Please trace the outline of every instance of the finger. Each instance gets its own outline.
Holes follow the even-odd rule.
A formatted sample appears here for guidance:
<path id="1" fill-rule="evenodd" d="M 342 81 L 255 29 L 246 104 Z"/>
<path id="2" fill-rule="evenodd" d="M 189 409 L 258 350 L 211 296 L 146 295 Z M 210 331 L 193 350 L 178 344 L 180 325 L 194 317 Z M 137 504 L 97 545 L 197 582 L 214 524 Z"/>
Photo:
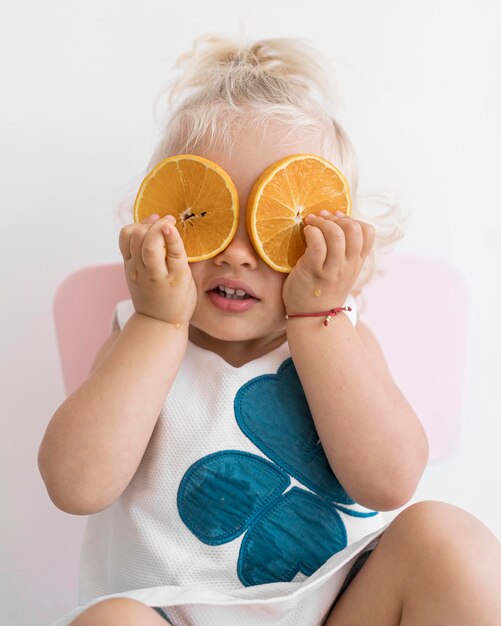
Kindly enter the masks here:
<path id="1" fill-rule="evenodd" d="M 126 262 L 131 259 L 130 242 L 131 237 L 133 231 L 135 227 L 135 224 L 128 224 L 121 229 L 119 236 L 119 248 L 121 253 L 123 257 Z"/>
<path id="2" fill-rule="evenodd" d="M 139 223 L 144 224 L 150 224 L 155 222 L 159 220 L 157 219 L 160 219 L 160 215 L 156 213 L 153 213 L 145 218 Z"/>
<path id="3" fill-rule="evenodd" d="M 365 260 L 369 254 L 375 243 L 376 233 L 374 226 L 365 222 L 360 222 L 362 228 L 364 241 L 362 250 L 361 255 L 362 259 Z"/>
<path id="4" fill-rule="evenodd" d="M 175 220 L 170 216 L 164 218 L 155 220 L 150 226 L 148 231 L 145 235 L 141 249 L 141 256 L 142 262 L 149 275 L 153 278 L 158 278 L 163 276 L 167 273 L 166 256 L 166 244 L 162 229 L 165 224 L 168 224 Z"/>
<path id="5" fill-rule="evenodd" d="M 180 273 L 186 270 L 188 263 L 187 257 L 183 242 L 175 224 L 170 221 L 166 221 L 162 226 L 161 231 L 165 241 L 166 257 L 165 255 L 168 271 L 170 273 Z"/>
<path id="6" fill-rule="evenodd" d="M 134 265 L 137 270 L 144 269 L 144 264 L 142 258 L 142 248 L 145 237 L 151 225 L 139 223 L 137 224 L 132 232 L 130 240 L 130 247 L 131 259 Z"/>
<path id="7" fill-rule="evenodd" d="M 326 254 L 324 262 L 324 269 L 330 270 L 341 267 L 344 264 L 346 244 L 344 230 L 338 226 L 338 218 L 327 219 L 317 216 L 311 216 L 308 223 L 316 225 L 322 231 L 326 244 Z"/>
<path id="8" fill-rule="evenodd" d="M 360 259 L 361 253 L 363 246 L 363 232 L 361 227 L 361 223 L 349 217 L 338 218 L 337 224 L 344 230 L 346 246 L 345 253 L 345 258 L 351 262 L 355 262 Z"/>
<path id="9" fill-rule="evenodd" d="M 345 218 L 354 221 L 359 224 L 362 230 L 363 240 L 363 244 L 360 253 L 360 257 L 364 260 L 366 259 L 375 243 L 376 233 L 374 226 L 366 222 L 358 220 L 354 220 L 339 210 L 333 215 L 329 212 L 323 209 L 319 214 L 326 218 L 334 219 L 339 218 Z M 339 226 L 343 227 L 343 222 L 341 222 Z"/>
<path id="10" fill-rule="evenodd" d="M 347 214 L 341 211 L 337 211 L 334 213 L 330 212 L 332 211 L 325 210 L 321 210 L 318 214 L 320 216 L 324 218 L 329 218 L 335 220 L 339 219 L 340 218 L 349 217 Z"/>
<path id="11" fill-rule="evenodd" d="M 305 268 L 313 272 L 319 272 L 322 270 L 325 260 L 327 252 L 327 245 L 321 230 L 316 225 L 306 225 L 303 231 L 306 241 L 306 249 L 303 256 L 303 264 Z"/>

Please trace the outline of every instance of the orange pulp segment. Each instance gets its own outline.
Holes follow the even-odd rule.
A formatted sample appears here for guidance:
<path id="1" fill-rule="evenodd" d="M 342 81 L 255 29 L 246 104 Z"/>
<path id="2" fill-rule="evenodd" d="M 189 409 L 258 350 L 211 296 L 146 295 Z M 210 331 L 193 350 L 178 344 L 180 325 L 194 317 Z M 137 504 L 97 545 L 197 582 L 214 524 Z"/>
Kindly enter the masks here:
<path id="1" fill-rule="evenodd" d="M 351 198 L 348 183 L 344 175 L 329 161 L 318 156 L 310 154 L 298 154 L 286 157 L 269 166 L 253 185 L 248 201 L 246 218 L 248 234 L 259 256 L 272 268 L 281 272 L 290 272 L 306 249 L 306 241 L 303 233 L 305 217 L 310 214 L 318 214 L 322 209 L 333 213 L 340 211 L 351 216 Z"/>
<path id="2" fill-rule="evenodd" d="M 237 191 L 229 175 L 219 166 L 206 158 L 195 155 L 185 154 L 168 157 L 163 160 L 144 178 L 136 197 L 134 207 L 134 222 L 140 222 L 156 212 L 161 217 L 171 214 L 176 218 L 176 226 L 182 238 L 189 262 L 205 260 L 217 255 L 230 243 L 237 229 L 239 208 Z"/>

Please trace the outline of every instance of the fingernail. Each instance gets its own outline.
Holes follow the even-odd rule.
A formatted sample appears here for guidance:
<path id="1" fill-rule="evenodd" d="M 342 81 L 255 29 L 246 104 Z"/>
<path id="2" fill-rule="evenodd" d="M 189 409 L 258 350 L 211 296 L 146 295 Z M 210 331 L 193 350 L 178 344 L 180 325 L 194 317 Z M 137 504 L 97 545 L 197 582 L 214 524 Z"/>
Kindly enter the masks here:
<path id="1" fill-rule="evenodd" d="M 176 221 L 176 219 L 172 214 L 171 216 L 170 214 L 166 216 L 167 219 L 173 223 L 177 222 Z"/>
<path id="2" fill-rule="evenodd" d="M 325 210 L 322 210 L 318 213 L 323 216 L 328 216 L 330 215 L 329 211 Z"/>
<path id="3" fill-rule="evenodd" d="M 309 219 L 317 217 L 314 215 L 316 214 L 310 214 L 306 217 Z"/>
<path id="4" fill-rule="evenodd" d="M 335 215 L 339 217 L 344 217 L 347 215 L 344 212 L 340 211 L 336 211 Z"/>
<path id="5" fill-rule="evenodd" d="M 156 221 L 157 220 L 160 218 L 160 215 L 156 213 L 150 215 L 150 219 L 152 219 Z"/>

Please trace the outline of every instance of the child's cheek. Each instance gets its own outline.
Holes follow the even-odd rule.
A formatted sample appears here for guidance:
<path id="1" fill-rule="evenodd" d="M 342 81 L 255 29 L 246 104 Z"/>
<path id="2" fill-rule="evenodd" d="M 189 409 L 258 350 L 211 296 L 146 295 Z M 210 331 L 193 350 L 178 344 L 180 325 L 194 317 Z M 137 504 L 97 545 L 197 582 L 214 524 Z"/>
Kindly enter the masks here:
<path id="1" fill-rule="evenodd" d="M 197 291 L 200 295 L 200 291 L 202 288 L 203 277 L 205 273 L 205 268 L 207 267 L 208 261 L 201 261 L 188 263 L 191 270 L 195 284 L 197 288 Z"/>

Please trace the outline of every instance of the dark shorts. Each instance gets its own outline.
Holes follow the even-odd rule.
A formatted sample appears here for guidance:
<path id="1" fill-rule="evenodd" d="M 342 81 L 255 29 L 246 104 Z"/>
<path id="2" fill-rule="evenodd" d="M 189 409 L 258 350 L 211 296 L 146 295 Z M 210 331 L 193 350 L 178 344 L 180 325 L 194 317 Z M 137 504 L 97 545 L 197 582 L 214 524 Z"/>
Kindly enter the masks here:
<path id="1" fill-rule="evenodd" d="M 361 553 L 355 561 L 348 573 L 332 606 L 333 607 L 339 600 L 342 595 L 361 569 L 373 551 L 372 548 Z M 151 607 L 170 624 L 168 616 L 162 608 L 158 607 Z"/>
<path id="2" fill-rule="evenodd" d="M 162 608 L 158 607 L 152 607 L 157 613 L 167 621 L 167 623 L 171 624 L 171 622 L 169 620 L 168 616 Z"/>
<path id="3" fill-rule="evenodd" d="M 342 595 L 361 569 L 372 553 L 374 549 L 370 549 L 361 553 L 355 561 L 348 573 L 332 606 L 334 606 L 339 600 Z"/>

